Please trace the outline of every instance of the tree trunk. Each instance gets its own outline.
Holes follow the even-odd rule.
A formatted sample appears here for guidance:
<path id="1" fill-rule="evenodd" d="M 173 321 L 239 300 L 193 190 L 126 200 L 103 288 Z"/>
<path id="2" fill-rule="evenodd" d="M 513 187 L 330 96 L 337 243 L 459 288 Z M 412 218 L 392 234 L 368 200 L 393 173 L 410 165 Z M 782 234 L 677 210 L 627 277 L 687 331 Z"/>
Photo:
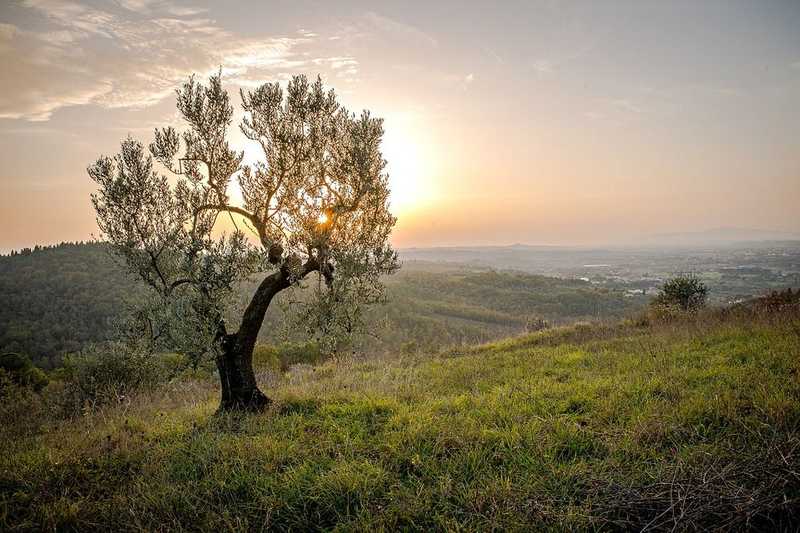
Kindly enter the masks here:
<path id="1" fill-rule="evenodd" d="M 241 349 L 235 341 L 236 336 L 232 335 L 223 341 L 223 351 L 216 361 L 221 383 L 221 394 L 220 411 L 259 411 L 265 408 L 271 403 L 270 399 L 261 392 L 257 385 L 252 364 L 252 349 L 248 352 Z"/>
<path id="2" fill-rule="evenodd" d="M 252 356 L 267 309 L 275 295 L 279 292 L 291 286 L 291 277 L 287 270 L 281 269 L 263 280 L 253 296 L 244 313 L 239 331 L 234 334 L 222 334 L 222 353 L 216 361 L 221 383 L 221 396 L 220 411 L 260 411 L 270 404 L 271 400 L 260 391 L 257 385 L 252 364 Z M 299 277 L 301 278 L 316 268 L 316 262 L 309 260 L 303 267 Z"/>

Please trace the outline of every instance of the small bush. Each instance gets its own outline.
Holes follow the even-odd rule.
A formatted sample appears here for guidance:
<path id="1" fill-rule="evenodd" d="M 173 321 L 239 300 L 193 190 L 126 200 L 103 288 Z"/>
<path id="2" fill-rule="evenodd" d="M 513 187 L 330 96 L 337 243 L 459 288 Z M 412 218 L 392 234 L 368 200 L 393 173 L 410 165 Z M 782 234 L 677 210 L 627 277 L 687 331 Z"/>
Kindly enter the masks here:
<path id="1" fill-rule="evenodd" d="M 327 360 L 329 356 L 324 352 L 318 342 L 307 342 L 305 343 L 282 343 L 277 348 L 282 368 L 285 369 L 295 364 L 307 364 L 311 365 L 318 364 Z"/>
<path id="2" fill-rule="evenodd" d="M 525 333 L 533 333 L 545 330 L 550 328 L 551 326 L 549 322 L 543 318 L 538 316 L 530 316 L 526 319 L 525 326 Z"/>
<path id="3" fill-rule="evenodd" d="M 288 370 L 293 365 L 301 364 L 314 365 L 326 361 L 330 356 L 324 352 L 318 342 L 295 343 L 291 342 L 285 342 L 276 346 L 266 345 L 257 345 L 253 354 L 253 363 L 255 368 L 261 370 L 267 370 L 275 372 Z"/>
<path id="4" fill-rule="evenodd" d="M 417 341 L 411 340 L 412 341 L 407 341 L 401 344 L 400 353 L 404 355 L 410 355 L 415 354 L 419 352 L 420 348 Z"/>
<path id="5" fill-rule="evenodd" d="M 3 381 L 25 387 L 29 387 L 40 392 L 49 381 L 47 376 L 42 370 L 35 366 L 27 356 L 16 353 L 7 353 L 0 355 L 0 377 L 7 378 Z"/>
<path id="6" fill-rule="evenodd" d="M 693 275 L 679 276 L 667 280 L 652 303 L 657 306 L 668 307 L 677 307 L 685 311 L 695 310 L 704 306 L 708 295 L 708 288 L 700 279 Z"/>
<path id="7" fill-rule="evenodd" d="M 39 394 L 34 391 L 32 387 L 21 385 L 10 379 L 7 372 L 0 371 L 0 443 L 16 439 L 22 436 L 35 433 L 41 425 L 42 413 L 45 409 L 42 399 Z"/>
<path id="8" fill-rule="evenodd" d="M 781 291 L 772 291 L 771 293 L 755 299 L 752 303 L 753 307 L 759 310 L 770 312 L 788 310 L 800 308 L 800 289 L 793 291 L 791 287 Z"/>
<path id="9" fill-rule="evenodd" d="M 258 370 L 276 372 L 280 372 L 282 368 L 281 362 L 278 351 L 274 346 L 260 344 L 255 347 L 253 354 L 253 364 L 255 369 Z"/>
<path id="10" fill-rule="evenodd" d="M 136 390 L 150 388 L 166 379 L 165 367 L 157 356 L 139 351 L 121 343 L 109 343 L 104 345 L 92 345 L 80 352 L 65 356 L 63 374 L 68 400 L 75 408 L 83 409 L 97 405 L 122 401 Z"/>

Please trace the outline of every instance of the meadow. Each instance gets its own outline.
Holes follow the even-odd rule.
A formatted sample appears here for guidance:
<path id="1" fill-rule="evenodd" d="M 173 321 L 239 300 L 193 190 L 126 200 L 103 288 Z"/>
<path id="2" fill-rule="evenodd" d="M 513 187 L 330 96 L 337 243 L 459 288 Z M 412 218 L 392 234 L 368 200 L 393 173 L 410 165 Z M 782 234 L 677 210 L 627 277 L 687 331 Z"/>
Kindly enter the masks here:
<path id="1" fill-rule="evenodd" d="M 0 529 L 12 531 L 57 530 L 326 530 L 349 531 L 422 530 L 473 531 L 484 530 L 709 529 L 793 530 L 800 521 L 800 315 L 793 307 L 768 311 L 742 307 L 669 317 L 644 316 L 614 324 L 560 327 L 484 345 L 398 355 L 333 359 L 317 366 L 297 365 L 282 373 L 261 369 L 259 379 L 275 402 L 262 414 L 216 414 L 218 395 L 213 378 L 181 378 L 66 419 L 52 415 L 47 392 L 3 404 L 0 467 Z"/>

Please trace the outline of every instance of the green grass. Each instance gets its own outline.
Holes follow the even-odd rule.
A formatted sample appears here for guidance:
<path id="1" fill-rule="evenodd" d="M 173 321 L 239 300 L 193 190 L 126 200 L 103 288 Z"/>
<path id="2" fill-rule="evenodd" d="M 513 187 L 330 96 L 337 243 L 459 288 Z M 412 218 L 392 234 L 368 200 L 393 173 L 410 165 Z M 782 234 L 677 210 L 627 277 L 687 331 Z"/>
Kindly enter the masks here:
<path id="1" fill-rule="evenodd" d="M 266 380 L 275 403 L 267 413 L 243 416 L 215 416 L 217 398 L 213 383 L 184 381 L 68 422 L 47 422 L 38 430 L 0 443 L 0 529 L 211 530 L 489 530 L 653 528 L 796 529 L 800 502 L 800 323 L 796 316 L 688 320 L 662 324 L 567 328 L 436 355 L 332 361 L 312 369 L 306 366 Z"/>

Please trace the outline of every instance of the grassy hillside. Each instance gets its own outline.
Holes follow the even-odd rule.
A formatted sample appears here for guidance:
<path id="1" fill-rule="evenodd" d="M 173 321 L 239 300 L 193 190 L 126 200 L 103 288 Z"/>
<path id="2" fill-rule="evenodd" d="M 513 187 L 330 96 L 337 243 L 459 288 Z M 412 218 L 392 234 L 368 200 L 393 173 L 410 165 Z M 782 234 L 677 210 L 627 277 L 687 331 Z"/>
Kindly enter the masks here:
<path id="1" fill-rule="evenodd" d="M 432 264 L 411 264 L 387 280 L 389 291 L 388 304 L 375 308 L 369 315 L 369 335 L 359 339 L 358 347 L 367 351 L 386 351 L 413 341 L 414 346 L 430 349 L 453 344 L 481 342 L 524 331 L 529 316 L 541 317 L 557 324 L 587 318 L 616 319 L 643 305 L 644 297 L 626 298 L 622 292 L 596 289 L 586 282 L 507 272 L 480 271 Z M 113 326 L 125 313 L 124 301 L 133 299 L 142 286 L 124 272 L 102 244 L 63 244 L 12 256 L 0 256 L 0 353 L 10 351 L 28 354 L 37 365 L 48 369 L 60 366 L 62 354 L 80 349 L 88 343 L 113 337 Z M 278 305 L 271 308 L 262 337 L 263 342 L 273 343 L 284 333 Z M 241 300 L 246 301 L 257 287 L 255 282 L 241 287 Z M 303 334 L 295 333 L 294 340 L 307 340 Z M 232 315 L 231 324 L 239 318 Z"/>
<path id="2" fill-rule="evenodd" d="M 47 409 L 32 400 L 12 439 L 12 424 L 4 424 L 0 462 L 0 529 L 227 530 L 492 530 L 631 528 L 797 529 L 800 521 L 800 316 L 796 310 L 781 313 L 715 312 L 670 321 L 562 328 L 434 356 L 332 361 L 315 368 L 301 366 L 282 376 L 261 375 L 276 403 L 264 414 L 235 417 L 214 417 L 217 398 L 212 381 L 182 381 L 62 424 L 42 414 Z"/>

